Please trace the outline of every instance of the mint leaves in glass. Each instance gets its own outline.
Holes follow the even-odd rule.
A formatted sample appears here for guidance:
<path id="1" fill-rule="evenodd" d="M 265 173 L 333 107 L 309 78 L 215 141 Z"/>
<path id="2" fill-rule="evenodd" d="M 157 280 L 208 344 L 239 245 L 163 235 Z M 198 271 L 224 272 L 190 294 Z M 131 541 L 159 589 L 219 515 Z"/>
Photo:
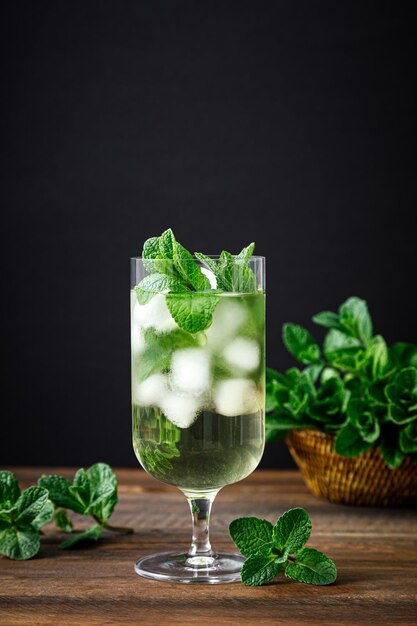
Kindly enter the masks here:
<path id="1" fill-rule="evenodd" d="M 168 229 L 159 237 L 152 237 L 145 242 L 142 257 L 131 260 L 132 411 L 133 417 L 133 446 L 138 459 L 146 471 L 158 480 L 178 487 L 189 500 L 193 526 L 193 538 L 189 552 L 154 555 L 140 559 L 135 568 L 138 574 L 154 579 L 212 583 L 239 581 L 243 557 L 235 553 L 219 554 L 212 550 L 209 539 L 209 517 L 212 503 L 219 489 L 247 477 L 258 465 L 264 449 L 265 324 L 264 258 L 253 256 L 254 244 L 247 245 L 237 256 L 224 251 L 217 257 L 188 252 Z"/>

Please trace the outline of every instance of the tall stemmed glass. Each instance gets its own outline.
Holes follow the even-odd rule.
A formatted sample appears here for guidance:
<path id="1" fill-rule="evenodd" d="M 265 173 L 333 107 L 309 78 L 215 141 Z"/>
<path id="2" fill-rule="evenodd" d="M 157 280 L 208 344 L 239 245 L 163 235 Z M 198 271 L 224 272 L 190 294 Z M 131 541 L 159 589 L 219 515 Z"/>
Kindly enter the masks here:
<path id="1" fill-rule="evenodd" d="M 219 490 L 248 476 L 258 465 L 264 450 L 265 344 L 265 257 L 254 256 L 249 259 L 249 268 L 255 273 L 256 285 L 252 292 L 205 292 L 207 306 L 213 311 L 211 325 L 203 331 L 189 333 L 178 327 L 168 308 L 165 293 L 157 293 L 145 304 L 139 304 L 135 287 L 147 274 L 142 258 L 131 258 L 132 411 L 133 421 L 133 444 L 136 455 L 143 468 L 156 479 L 179 488 L 189 501 L 192 520 L 192 541 L 188 552 L 161 553 L 143 557 L 136 562 L 135 569 L 138 574 L 153 579 L 184 582 L 221 583 L 238 581 L 244 558 L 236 553 L 219 553 L 212 549 L 209 538 L 209 522 L 212 503 Z M 178 294 L 178 298 L 188 298 L 183 294 Z"/>

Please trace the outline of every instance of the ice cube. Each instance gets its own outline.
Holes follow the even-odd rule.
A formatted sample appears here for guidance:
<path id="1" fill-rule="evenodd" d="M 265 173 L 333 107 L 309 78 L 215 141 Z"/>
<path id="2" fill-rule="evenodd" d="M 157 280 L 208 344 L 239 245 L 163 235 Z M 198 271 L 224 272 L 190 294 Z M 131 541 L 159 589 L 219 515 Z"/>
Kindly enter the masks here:
<path id="1" fill-rule="evenodd" d="M 194 422 L 201 407 L 201 405 L 198 399 L 193 397 L 179 395 L 172 391 L 170 391 L 164 396 L 161 407 L 167 419 L 180 428 L 187 428 Z"/>
<path id="2" fill-rule="evenodd" d="M 202 348 L 187 348 L 175 351 L 171 361 L 171 381 L 173 389 L 179 393 L 185 395 L 200 396 L 208 390 L 211 382 L 210 369 L 210 353 L 206 350 Z"/>
<path id="3" fill-rule="evenodd" d="M 252 372 L 259 366 L 260 360 L 260 348 L 257 342 L 243 337 L 237 337 L 225 348 L 223 355 L 228 364 L 244 372 Z"/>
<path id="4" fill-rule="evenodd" d="M 216 412 L 222 415 L 229 417 L 253 413 L 261 409 L 260 395 L 256 387 L 255 383 L 251 380 L 240 378 L 234 378 L 221 381 L 214 387 L 214 401 Z"/>
<path id="5" fill-rule="evenodd" d="M 217 281 L 213 272 L 207 268 L 203 267 L 201 267 L 201 269 L 202 273 L 206 275 L 210 283 L 210 285 L 212 289 L 216 289 L 217 287 Z"/>
<path id="6" fill-rule="evenodd" d="M 140 383 L 133 386 L 133 401 L 140 406 L 161 406 L 169 390 L 167 376 L 160 373 L 158 373 L 148 377 L 147 379 Z"/>
<path id="7" fill-rule="evenodd" d="M 147 304 L 142 305 L 137 302 L 135 304 L 132 315 L 132 323 L 142 328 L 148 328 L 153 327 L 159 332 L 167 332 L 178 328 L 167 307 L 164 294 L 156 294 Z"/>
<path id="8" fill-rule="evenodd" d="M 208 347 L 215 351 L 221 350 L 227 342 L 236 335 L 239 329 L 245 321 L 247 317 L 247 312 L 243 305 L 230 297 L 222 297 L 216 307 L 213 314 L 211 326 L 205 331 L 208 342 Z"/>

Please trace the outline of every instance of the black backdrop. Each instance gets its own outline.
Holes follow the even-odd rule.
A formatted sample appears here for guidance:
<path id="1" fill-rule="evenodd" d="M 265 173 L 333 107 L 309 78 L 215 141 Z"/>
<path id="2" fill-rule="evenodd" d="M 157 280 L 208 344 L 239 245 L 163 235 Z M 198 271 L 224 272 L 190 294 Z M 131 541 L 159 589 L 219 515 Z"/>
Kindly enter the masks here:
<path id="1" fill-rule="evenodd" d="M 316 311 L 335 307 L 350 294 L 367 298 L 377 327 L 389 340 L 416 341 L 417 298 L 412 298 L 415 289 L 416 237 L 411 221 L 415 205 L 413 111 L 415 25 L 402 2 L 229 2 L 158 1 L 40 2 L 10 2 L 2 7 L 2 185 L 4 226 L 2 240 L 2 319 L 4 359 L 0 464 L 89 464 L 101 459 L 116 465 L 137 465 L 130 445 L 129 257 L 140 253 L 143 240 L 171 225 L 183 245 L 215 254 L 225 247 L 235 251 L 253 239 L 268 262 L 268 364 L 281 369 L 292 364 L 280 341 L 282 322 L 295 321 L 313 327 L 309 319 Z M 266 451 L 263 466 L 285 466 L 291 463 L 284 445 L 273 445 Z"/>

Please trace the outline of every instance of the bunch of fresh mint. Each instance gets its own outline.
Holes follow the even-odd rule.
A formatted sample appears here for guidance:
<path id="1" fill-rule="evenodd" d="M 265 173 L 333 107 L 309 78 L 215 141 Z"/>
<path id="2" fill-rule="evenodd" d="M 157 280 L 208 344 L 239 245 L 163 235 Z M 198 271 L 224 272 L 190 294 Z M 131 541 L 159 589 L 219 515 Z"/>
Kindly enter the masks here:
<path id="1" fill-rule="evenodd" d="M 337 576 L 337 570 L 334 562 L 322 553 L 312 548 L 304 547 L 311 534 L 311 521 L 306 511 L 300 507 L 289 510 L 279 517 L 274 527 L 269 521 L 252 517 L 245 517 L 236 519 L 230 524 L 229 531 L 232 539 L 237 547 L 246 559 L 241 571 L 241 579 L 244 584 L 250 586 L 256 586 L 263 585 L 271 581 L 283 569 L 286 576 L 296 581 L 316 585 L 327 585 L 333 583 Z"/>
<path id="2" fill-rule="evenodd" d="M 241 253 L 234 256 L 224 250 L 217 261 L 197 252 L 194 258 L 176 239 L 171 229 L 167 229 L 160 237 L 152 237 L 145 241 L 142 254 L 143 262 L 148 274 L 135 288 L 139 304 L 146 304 L 156 295 L 162 293 L 166 294 L 166 304 L 173 318 L 180 328 L 190 333 L 197 333 L 209 327 L 212 319 L 212 314 L 219 300 L 218 294 L 224 291 L 250 292 L 256 289 L 255 272 L 247 265 L 254 249 L 254 243 L 243 249 Z M 202 271 L 196 257 L 214 274 L 216 281 L 216 288 L 212 288 L 209 279 Z"/>
<path id="3" fill-rule="evenodd" d="M 393 468 L 398 467 L 406 454 L 417 454 L 417 346 L 409 343 L 397 343 L 389 347 L 381 335 L 373 335 L 372 322 L 365 300 L 352 296 L 339 307 L 338 313 L 326 311 L 313 316 L 313 321 L 329 329 L 325 337 L 322 351 L 307 329 L 295 324 L 284 324 L 283 329 L 283 341 L 290 353 L 305 366 L 303 370 L 292 368 L 283 375 L 271 369 L 267 369 L 267 439 L 271 441 L 283 437 L 293 429 L 312 428 L 335 434 L 335 451 L 342 456 L 354 457 L 374 446 L 379 447 L 387 464 Z"/>
<path id="4" fill-rule="evenodd" d="M 98 540 L 104 529 L 125 532 L 133 532 L 129 529 L 111 526 L 108 521 L 118 500 L 117 491 L 117 480 L 109 465 L 99 462 L 86 470 L 82 469 L 78 470 L 72 483 L 62 476 L 54 475 L 44 475 L 39 480 L 39 486 L 31 486 L 21 493 L 16 476 L 10 471 L 0 471 L 0 554 L 15 560 L 26 560 L 37 554 L 40 547 L 40 529 L 53 519 L 58 528 L 68 533 L 72 533 L 73 529 L 72 521 L 66 509 L 70 509 L 78 514 L 91 516 L 95 523 L 87 529 L 72 536 L 59 545 L 63 549 L 71 547 L 80 542 L 90 540 Z"/>

